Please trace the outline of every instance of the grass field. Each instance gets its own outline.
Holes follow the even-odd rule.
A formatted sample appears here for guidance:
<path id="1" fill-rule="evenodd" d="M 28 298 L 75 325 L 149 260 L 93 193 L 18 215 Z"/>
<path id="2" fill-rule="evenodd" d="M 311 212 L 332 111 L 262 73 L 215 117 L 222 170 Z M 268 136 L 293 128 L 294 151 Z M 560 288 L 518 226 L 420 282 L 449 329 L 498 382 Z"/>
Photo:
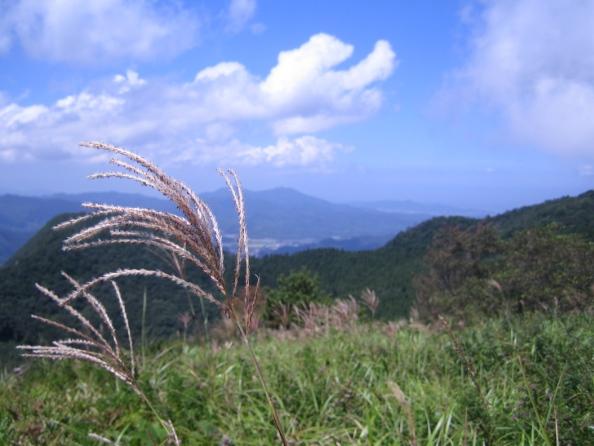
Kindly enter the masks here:
<path id="1" fill-rule="evenodd" d="M 294 445 L 460 445 L 489 444 L 514 445 L 594 445 L 594 327 L 588 315 L 552 319 L 539 316 L 493 321 L 452 333 L 411 326 L 397 329 L 383 324 L 362 324 L 309 337 L 298 331 L 289 336 L 262 335 L 253 343 L 275 398 L 287 436 Z M 79 363 L 36 361 L 21 376 L 5 373 L 0 382 L 0 443 L 30 445 L 98 444 L 87 437 L 90 431 L 124 444 L 164 444 L 166 433 L 149 409 L 129 390 L 107 373 Z M 141 383 L 161 414 L 172 420 L 184 444 L 277 445 L 270 412 L 246 350 L 238 341 L 215 348 L 180 341 L 151 347 L 142 367 Z"/>

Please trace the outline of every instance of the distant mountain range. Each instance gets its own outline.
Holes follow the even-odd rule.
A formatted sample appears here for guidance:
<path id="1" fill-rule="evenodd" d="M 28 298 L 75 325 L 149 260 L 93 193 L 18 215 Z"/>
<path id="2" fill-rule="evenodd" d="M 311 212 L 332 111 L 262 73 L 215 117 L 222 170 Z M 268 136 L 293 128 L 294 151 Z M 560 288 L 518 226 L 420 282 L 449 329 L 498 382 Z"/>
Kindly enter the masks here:
<path id="1" fill-rule="evenodd" d="M 347 250 L 369 250 L 381 246 L 399 232 L 435 215 L 453 215 L 476 216 L 478 212 L 452 208 L 441 205 L 427 205 L 411 202 L 380 202 L 339 204 L 306 195 L 289 188 L 277 188 L 263 191 L 245 191 L 249 233 L 251 238 L 252 252 L 256 255 L 295 252 L 311 248 L 332 247 Z M 77 194 L 59 194 L 42 197 L 7 195 L 0 196 L 0 264 L 10 257 L 48 221 L 60 213 L 84 211 L 80 204 L 87 201 L 112 203 L 125 206 L 146 207 L 175 212 L 173 205 L 166 200 L 138 194 L 128 194 L 113 192 L 92 192 Z M 228 247 L 232 248 L 237 227 L 234 207 L 227 189 L 222 189 L 200 195 L 210 205 L 218 219 Z"/>
<path id="2" fill-rule="evenodd" d="M 348 204 L 359 208 L 370 209 L 383 212 L 405 214 L 439 216 L 460 216 L 478 218 L 484 217 L 490 213 L 482 210 L 455 207 L 446 205 L 433 203 L 433 204 L 420 203 L 408 200 L 380 200 L 382 201 L 356 202 L 352 202 Z"/>

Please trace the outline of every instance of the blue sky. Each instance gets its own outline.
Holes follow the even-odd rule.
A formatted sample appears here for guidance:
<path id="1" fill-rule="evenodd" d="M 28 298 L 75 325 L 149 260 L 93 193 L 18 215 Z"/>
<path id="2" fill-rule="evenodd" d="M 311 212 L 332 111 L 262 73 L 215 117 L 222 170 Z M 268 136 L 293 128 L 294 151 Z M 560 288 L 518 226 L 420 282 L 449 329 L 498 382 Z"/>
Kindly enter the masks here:
<path id="1" fill-rule="evenodd" d="M 0 193 L 46 193 L 91 190 L 131 190 L 127 184 L 91 182 L 85 176 L 106 166 L 106 158 L 76 145 L 81 140 L 100 140 L 133 149 L 152 159 L 199 191 L 221 187 L 216 167 L 235 167 L 248 189 L 288 186 L 333 201 L 408 199 L 498 211 L 567 194 L 581 193 L 594 185 L 594 2 L 553 0 L 449 1 L 309 1 L 235 0 L 229 1 L 55 0 L 0 0 Z"/>

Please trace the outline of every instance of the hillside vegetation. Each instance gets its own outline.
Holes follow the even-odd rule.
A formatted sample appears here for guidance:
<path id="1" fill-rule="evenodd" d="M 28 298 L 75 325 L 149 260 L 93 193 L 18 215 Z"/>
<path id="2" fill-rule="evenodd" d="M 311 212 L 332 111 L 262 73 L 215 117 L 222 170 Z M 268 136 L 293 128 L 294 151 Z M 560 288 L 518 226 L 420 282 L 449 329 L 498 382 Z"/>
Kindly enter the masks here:
<path id="1" fill-rule="evenodd" d="M 302 331 L 263 333 L 254 345 L 276 400 L 287 436 L 296 445 L 404 445 L 408 444 L 429 445 L 510 445 L 592 445 L 594 391 L 592 362 L 594 329 L 588 316 L 575 316 L 551 319 L 535 316 L 485 322 L 451 336 L 444 331 L 432 332 L 421 326 L 398 326 L 391 324 L 358 324 L 312 336 Z M 87 437 L 90 431 L 129 445 L 163 445 L 167 435 L 151 413 L 136 396 L 107 373 L 78 363 L 38 363 L 21 376 L 7 375 L 0 379 L 0 443 L 27 445 L 98 444 Z M 160 412 L 173 421 L 184 445 L 278 445 L 265 398 L 256 380 L 246 350 L 236 343 L 215 347 L 179 343 L 155 346 L 141 363 L 141 380 Z"/>
<path id="2" fill-rule="evenodd" d="M 526 229 L 543 227 L 555 222 L 554 232 L 579 239 L 573 246 L 579 246 L 579 255 L 586 255 L 594 236 L 594 192 L 590 191 L 577 197 L 568 197 L 517 210 L 482 220 L 457 217 L 435 218 L 401 233 L 383 247 L 374 251 L 348 252 L 332 249 L 318 249 L 290 255 L 278 255 L 252 260 L 252 268 L 261 278 L 263 287 L 274 287 L 278 278 L 293 271 L 305 269 L 318 277 L 322 290 L 334 297 L 344 297 L 350 294 L 358 295 L 362 289 L 369 287 L 375 290 L 381 301 L 378 316 L 385 319 L 407 316 L 419 292 L 417 277 L 432 268 L 426 254 L 440 231 L 453 226 L 463 230 L 483 225 L 491 226 L 507 241 Z M 62 253 L 61 242 L 66 233 L 52 231 L 51 226 L 67 217 L 60 216 L 47 225 L 0 269 L 0 341 L 30 341 L 47 332 L 28 318 L 31 313 L 53 314 L 56 310 L 33 289 L 35 281 L 59 290 L 65 285 L 58 275 L 63 270 L 82 280 L 117 268 L 166 267 L 159 257 L 138 247 L 117 246 L 80 252 Z M 160 281 L 151 280 L 125 279 L 123 285 L 131 314 L 138 315 L 142 312 L 142 297 L 145 287 L 148 294 L 147 320 L 151 336 L 158 337 L 169 336 L 179 330 L 178 315 L 188 310 L 188 297 L 183 291 Z M 550 243 L 537 251 L 544 269 L 540 276 L 545 277 L 547 269 L 561 269 L 566 259 L 574 256 L 575 252 L 566 250 L 566 256 L 551 257 Z M 487 261 L 486 272 L 481 276 L 469 274 L 462 279 L 487 279 L 490 274 L 502 281 L 514 272 L 498 268 L 507 262 L 494 263 Z M 499 260 L 518 251 L 522 246 L 508 244 L 505 251 L 498 252 Z M 574 273 L 582 275 L 583 289 L 589 279 L 587 266 L 593 264 L 585 259 L 581 263 L 586 269 Z M 192 277 L 200 283 L 207 284 L 196 272 Z M 460 290 L 467 289 L 469 283 L 460 284 Z M 515 241 L 519 244 L 523 239 L 518 235 Z M 484 280 L 475 289 L 484 288 Z M 563 280 L 555 286 L 565 286 Z M 534 289 L 539 290 L 537 281 Z M 484 260 L 478 259 L 478 266 Z"/>

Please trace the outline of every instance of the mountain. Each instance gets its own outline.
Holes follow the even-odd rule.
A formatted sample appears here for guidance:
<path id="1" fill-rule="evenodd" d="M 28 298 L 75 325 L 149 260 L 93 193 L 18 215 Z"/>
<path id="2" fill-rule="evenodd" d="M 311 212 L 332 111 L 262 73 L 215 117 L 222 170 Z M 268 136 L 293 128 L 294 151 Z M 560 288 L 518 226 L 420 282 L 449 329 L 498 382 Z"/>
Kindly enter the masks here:
<path id="1" fill-rule="evenodd" d="M 594 240 L 594 189 L 574 197 L 566 196 L 558 199 L 548 200 L 540 204 L 519 208 L 491 217 L 485 220 L 494 224 L 507 234 L 532 226 L 537 222 L 542 225 L 553 223 L 559 223 L 565 232 L 581 234 L 590 240 Z"/>
<path id="2" fill-rule="evenodd" d="M 0 197 L 0 228 L 27 231 L 34 230 L 44 225 L 47 221 L 58 213 L 62 213 L 72 211 L 73 206 L 71 202 L 65 200 L 49 198 L 26 197 L 14 195 L 4 195 Z"/>
<path id="3" fill-rule="evenodd" d="M 413 225 L 429 217 L 425 215 L 412 216 L 404 214 L 395 214 L 353 207 L 349 205 L 333 203 L 306 195 L 289 188 L 278 188 L 264 191 L 245 191 L 245 197 L 249 230 L 252 238 L 260 239 L 265 238 L 288 240 L 310 239 L 316 241 L 328 238 L 351 238 L 362 236 L 395 234 L 401 230 Z M 202 194 L 203 199 L 208 203 L 219 220 L 224 233 L 237 233 L 236 218 L 229 193 L 224 188 L 215 192 Z"/>
<path id="4" fill-rule="evenodd" d="M 479 218 L 485 217 L 489 212 L 482 210 L 455 207 L 442 204 L 430 203 L 421 203 L 408 200 L 382 200 L 380 201 L 362 201 L 348 203 L 352 206 L 365 209 L 370 209 L 383 212 L 404 214 L 438 216 L 459 216 Z"/>
<path id="5" fill-rule="evenodd" d="M 423 257 L 436 232 L 445 226 L 453 224 L 468 227 L 483 222 L 494 224 L 505 234 L 510 235 L 516 231 L 555 222 L 566 232 L 579 234 L 594 242 L 594 190 L 575 197 L 566 197 L 534 206 L 526 207 L 482 220 L 460 217 L 440 217 L 429 220 L 400 233 L 381 248 L 369 251 L 351 252 L 334 249 L 315 249 L 294 254 L 272 255 L 252 260 L 252 270 L 262 277 L 262 286 L 274 286 L 278 276 L 304 267 L 317 274 L 324 289 L 336 297 L 357 294 L 365 287 L 374 288 L 381 300 L 379 312 L 382 317 L 391 318 L 406 315 L 416 295 L 411 278 L 423 268 Z M 51 225 L 67 217 L 62 215 L 44 227 L 0 269 L 0 341 L 31 339 L 39 334 L 40 327 L 29 319 L 30 313 L 53 314 L 57 309 L 38 294 L 33 285 L 36 281 L 59 290 L 64 286 L 64 280 L 59 277 L 60 271 L 64 270 L 81 280 L 121 267 L 164 267 L 156 256 L 135 247 L 115 246 L 111 248 L 65 253 L 61 251 L 61 242 L 65 235 L 51 230 Z M 137 331 L 142 307 L 142 292 L 145 286 L 149 295 L 148 324 L 154 336 L 165 336 L 178 330 L 177 316 L 188 309 L 187 296 L 184 292 L 158 280 L 130 279 L 122 284 L 133 322 Z M 191 279 L 208 286 L 203 277 L 195 273 Z"/>
<path id="6" fill-rule="evenodd" d="M 359 238 L 359 242 L 344 242 L 345 246 L 358 246 L 362 249 L 370 249 L 378 246 L 377 242 L 364 242 L 366 236 L 369 240 L 379 237 L 384 241 L 406 228 L 426 219 L 428 215 L 388 213 L 333 203 L 306 195 L 288 188 L 279 188 L 263 191 L 245 191 L 247 218 L 254 254 L 269 252 L 286 246 L 293 250 L 302 250 L 309 246 L 338 246 L 336 242 Z M 111 192 L 92 192 L 79 194 L 60 194 L 47 197 L 24 197 L 13 195 L 0 196 L 0 264 L 4 261 L 51 218 L 61 213 L 82 211 L 80 203 L 87 201 L 111 203 L 126 206 L 146 207 L 175 212 L 174 206 L 166 200 L 142 195 Z M 228 247 L 232 248 L 234 236 L 238 233 L 234 206 L 229 192 L 225 188 L 200 195 L 210 206 L 218 219 L 223 233 L 229 241 Z"/>
<path id="7" fill-rule="evenodd" d="M 34 197 L 14 195 L 0 195 L 0 264 L 4 262 L 52 218 L 59 214 L 70 212 L 79 212 L 84 211 L 80 204 L 85 201 L 94 201 L 115 203 L 121 205 L 149 206 L 160 209 L 168 209 L 172 208 L 166 201 L 134 194 L 124 194 L 113 192 L 105 192 L 101 193 L 69 194 L 59 194 L 42 197 Z"/>

